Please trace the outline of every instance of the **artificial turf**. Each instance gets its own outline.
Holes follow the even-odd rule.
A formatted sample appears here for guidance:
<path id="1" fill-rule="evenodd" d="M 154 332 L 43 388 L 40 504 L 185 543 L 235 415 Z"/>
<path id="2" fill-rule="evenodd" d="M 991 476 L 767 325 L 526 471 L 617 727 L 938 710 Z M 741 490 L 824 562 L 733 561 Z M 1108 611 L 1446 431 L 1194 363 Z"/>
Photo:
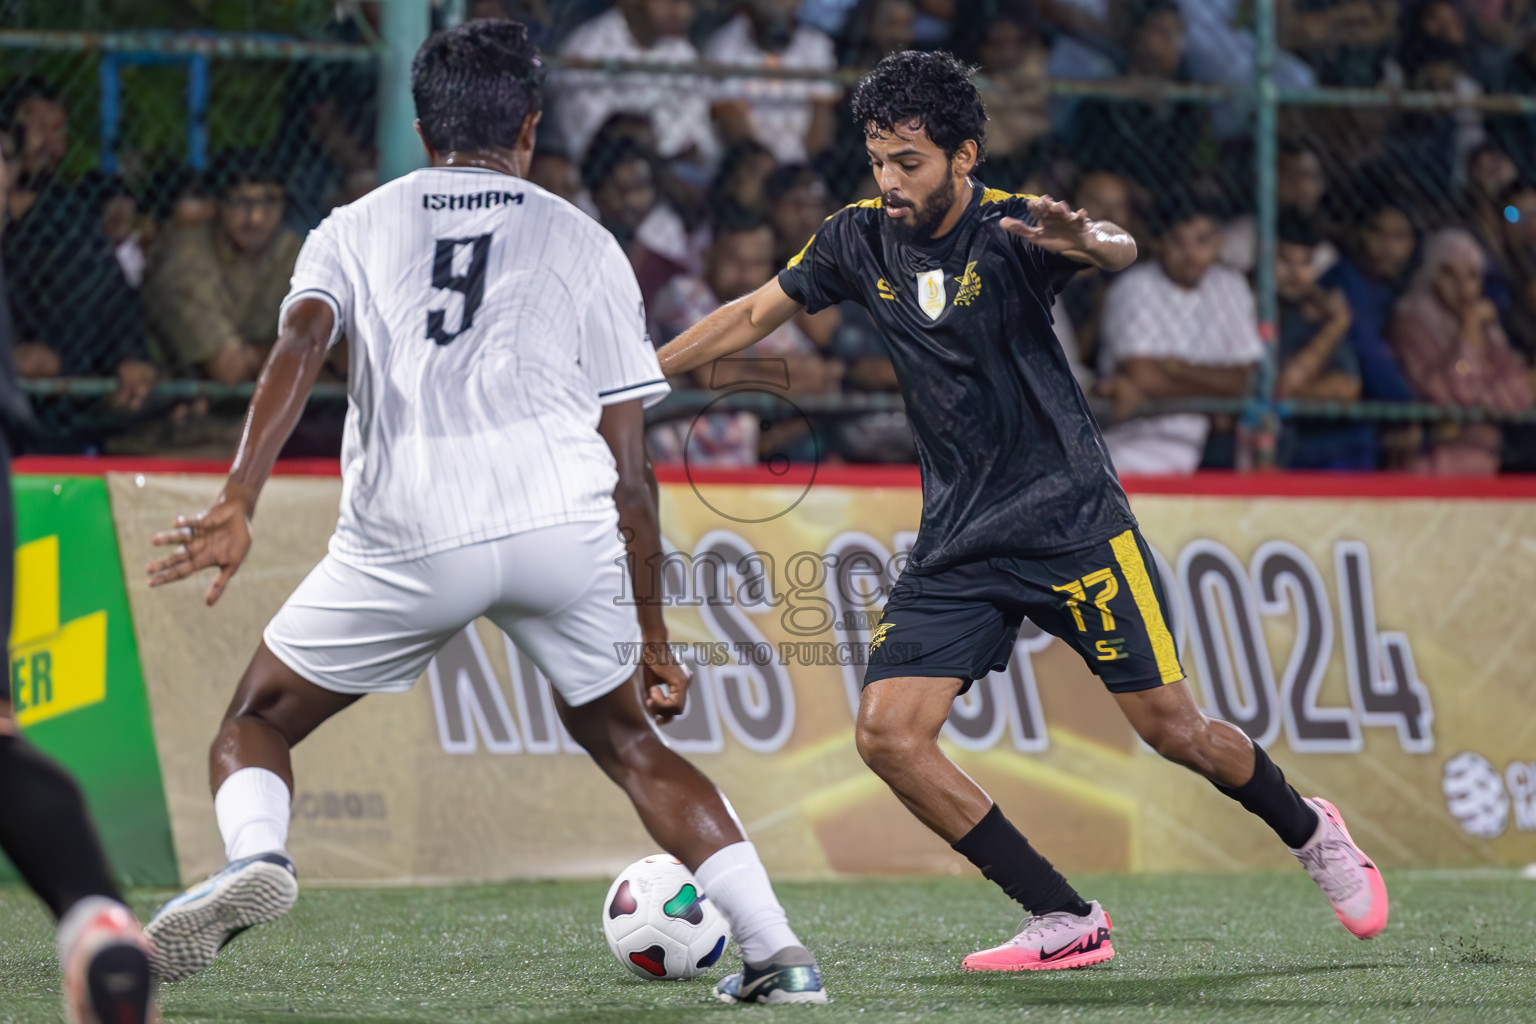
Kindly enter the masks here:
<path id="1" fill-rule="evenodd" d="M 730 967 L 727 958 L 705 982 L 642 982 L 612 960 L 598 921 L 605 883 L 531 883 L 436 889 L 305 889 L 292 916 L 241 936 L 206 974 L 161 990 L 166 1022 L 382 1024 L 388 1022 L 679 1024 L 749 1014 L 749 1020 L 992 1022 L 1030 1020 L 1187 1022 L 1284 1021 L 1536 1021 L 1536 884 L 1509 873 L 1391 874 L 1392 919 L 1384 935 L 1364 943 L 1345 933 L 1306 876 L 1292 873 L 1237 876 L 1142 876 L 1081 879 L 1083 892 L 1104 902 L 1114 922 L 1115 960 L 1086 970 L 967 976 L 956 968 L 965 952 L 1001 941 L 1015 924 L 1012 909 L 988 883 L 962 879 L 915 879 L 780 884 L 781 896 L 803 938 L 818 953 L 834 1003 L 827 1007 L 730 1007 L 712 1002 L 709 985 Z M 0 1022 L 57 1022 L 60 1016 L 51 927 L 30 893 L 0 888 Z M 136 893 L 135 908 L 146 916 L 167 893 Z"/>

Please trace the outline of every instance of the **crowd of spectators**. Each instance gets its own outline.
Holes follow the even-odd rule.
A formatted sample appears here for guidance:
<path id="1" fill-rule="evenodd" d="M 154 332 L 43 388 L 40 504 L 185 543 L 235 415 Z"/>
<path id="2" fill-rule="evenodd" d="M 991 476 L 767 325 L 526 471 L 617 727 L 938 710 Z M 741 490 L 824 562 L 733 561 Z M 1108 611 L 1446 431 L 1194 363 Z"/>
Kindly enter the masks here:
<path id="1" fill-rule="evenodd" d="M 1536 330 L 1536 119 L 1478 108 L 1479 95 L 1536 91 L 1536 4 L 1502 0 L 1278 0 L 1279 85 L 1435 89 L 1464 101 L 1448 109 L 1301 110 L 1284 117 L 1276 183 L 1281 212 L 1275 270 L 1279 307 L 1272 339 L 1261 337 L 1253 282 L 1257 258 L 1251 105 L 1181 86 L 1249 86 L 1256 44 L 1237 0 L 473 0 L 469 16 L 517 18 L 565 65 L 551 73 L 531 180 L 581 207 L 611 231 L 631 256 L 659 345 L 714 308 L 766 282 L 840 205 L 878 194 L 844 97 L 856 71 L 901 48 L 948 47 L 978 67 L 990 118 L 982 182 L 1008 191 L 1050 193 L 1132 230 L 1142 258 L 1123 273 L 1081 272 L 1056 301 L 1057 334 L 1084 389 L 1104 400 L 1106 441 L 1122 473 L 1181 473 L 1233 464 L 1238 443 L 1232 417 L 1194 413 L 1143 415 L 1149 402 L 1246 396 L 1272 344 L 1277 398 L 1301 402 L 1422 401 L 1516 411 L 1532 407 Z M 81 124 L 60 94 L 40 79 L 0 80 L 0 137 L 12 169 L 3 248 L 20 335 L 16 366 L 24 377 L 116 377 L 118 388 L 77 417 L 69 446 L 118 450 L 228 450 L 239 411 L 200 401 L 156 401 L 154 383 L 177 377 L 236 384 L 255 379 L 302 236 L 334 205 L 358 197 L 375 184 L 371 78 L 349 66 L 286 88 L 288 146 L 221 154 L 203 174 L 65 173 Z M 1536 432 L 1478 424 L 1379 425 L 1369 421 L 1289 417 L 1277 441 L 1277 461 L 1292 468 L 1477 473 L 1536 466 Z M 657 459 L 746 465 L 767 456 L 907 462 L 916 457 L 902 413 L 860 411 L 805 418 L 715 411 L 651 429 Z M 747 383 L 788 397 L 899 392 L 882 340 L 856 306 L 799 317 L 747 353 L 775 371 L 716 367 L 675 385 L 718 390 Z M 680 74 L 599 68 L 611 61 L 685 68 Z M 318 429 L 297 446 L 333 444 L 335 430 Z M 1050 81 L 1087 80 L 1098 88 L 1049 90 Z M 706 74 L 700 62 L 741 72 Z"/>

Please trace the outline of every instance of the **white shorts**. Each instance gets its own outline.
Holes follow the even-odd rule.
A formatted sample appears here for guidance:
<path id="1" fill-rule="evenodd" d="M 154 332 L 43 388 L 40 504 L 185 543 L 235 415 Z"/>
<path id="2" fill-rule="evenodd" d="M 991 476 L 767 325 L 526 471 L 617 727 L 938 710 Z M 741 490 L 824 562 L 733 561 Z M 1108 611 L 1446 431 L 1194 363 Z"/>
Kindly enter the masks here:
<path id="1" fill-rule="evenodd" d="M 641 640 L 636 607 L 623 601 L 625 549 L 618 536 L 616 518 L 550 526 L 387 565 L 357 565 L 328 554 L 299 586 L 263 631 L 266 645 L 285 664 L 313 685 L 344 694 L 408 691 L 443 645 L 477 617 L 489 617 L 540 669 L 569 706 L 580 706 L 611 692 L 635 674 L 635 664 L 620 655 L 620 644 Z"/>

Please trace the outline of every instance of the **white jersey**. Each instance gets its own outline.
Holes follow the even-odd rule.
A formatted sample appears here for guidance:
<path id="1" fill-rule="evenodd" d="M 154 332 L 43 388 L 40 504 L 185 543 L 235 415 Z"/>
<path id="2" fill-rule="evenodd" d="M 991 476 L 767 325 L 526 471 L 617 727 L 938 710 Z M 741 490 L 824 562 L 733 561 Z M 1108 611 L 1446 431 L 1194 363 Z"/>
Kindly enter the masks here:
<path id="1" fill-rule="evenodd" d="M 606 518 L 614 514 L 615 463 L 597 428 L 602 405 L 640 398 L 651 404 L 669 391 L 646 331 L 643 301 L 632 268 L 614 237 L 578 209 L 527 181 L 475 167 L 416 170 L 331 213 L 305 240 L 284 306 L 307 297 L 323 300 L 336 312 L 335 340 L 347 337 L 350 395 L 341 456 L 343 485 L 339 522 L 329 550 L 343 560 L 367 564 L 395 562 L 554 524 Z"/>

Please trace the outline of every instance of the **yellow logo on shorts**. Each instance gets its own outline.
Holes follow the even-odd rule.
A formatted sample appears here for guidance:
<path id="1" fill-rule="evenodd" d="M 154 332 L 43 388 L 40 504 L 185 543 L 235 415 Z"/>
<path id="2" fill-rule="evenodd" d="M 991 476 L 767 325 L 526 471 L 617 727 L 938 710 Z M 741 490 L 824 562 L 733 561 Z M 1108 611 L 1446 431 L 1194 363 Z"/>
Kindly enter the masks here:
<path id="1" fill-rule="evenodd" d="M 872 634 L 869 649 L 871 654 L 879 647 L 894 624 L 889 622 L 884 622 L 879 625 Z"/>
<path id="2" fill-rule="evenodd" d="M 1125 650 L 1125 637 L 1117 637 L 1110 639 L 1100 639 L 1096 641 L 1097 660 L 1106 661 L 1124 660 L 1129 656 Z"/>

